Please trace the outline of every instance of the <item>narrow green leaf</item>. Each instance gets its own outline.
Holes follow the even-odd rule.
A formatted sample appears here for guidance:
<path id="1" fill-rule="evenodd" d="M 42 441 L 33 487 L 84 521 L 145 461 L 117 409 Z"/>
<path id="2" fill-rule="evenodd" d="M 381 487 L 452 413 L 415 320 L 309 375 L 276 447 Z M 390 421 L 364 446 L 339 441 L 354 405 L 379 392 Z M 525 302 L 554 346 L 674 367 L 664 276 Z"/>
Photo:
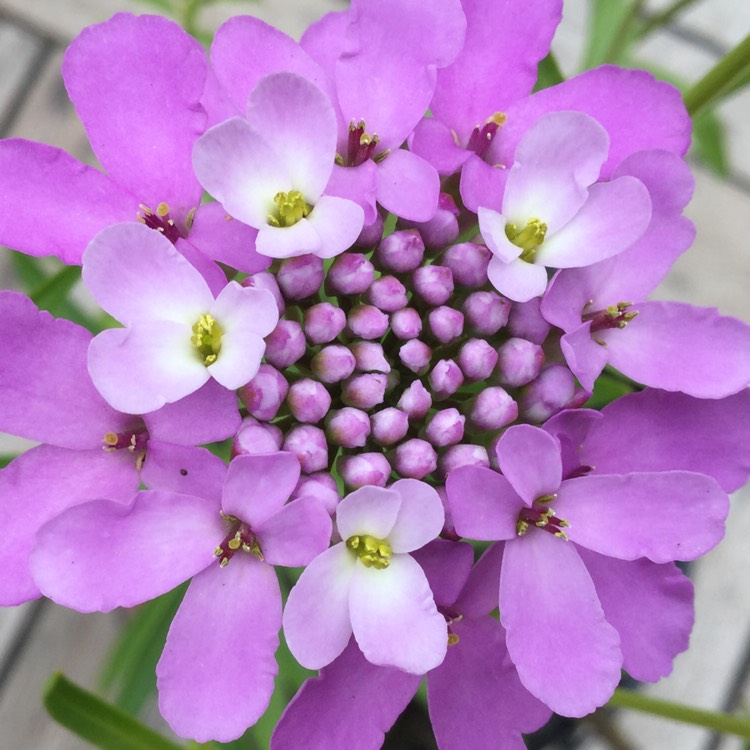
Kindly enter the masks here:
<path id="1" fill-rule="evenodd" d="M 551 52 L 539 63 L 537 79 L 534 89 L 536 91 L 556 85 L 564 81 L 564 77 L 557 62 L 552 52 Z"/>
<path id="2" fill-rule="evenodd" d="M 56 673 L 49 680 L 44 691 L 44 705 L 51 716 L 59 723 L 83 739 L 104 750 L 185 750 L 181 747 L 145 726 L 127 714 L 73 683 L 60 673 Z"/>
<path id="3" fill-rule="evenodd" d="M 589 17 L 588 39 L 583 64 L 583 70 L 595 67 L 606 62 L 610 51 L 619 35 L 621 29 L 626 22 L 631 12 L 631 2 L 627 0 L 593 0 Z"/>
<path id="4" fill-rule="evenodd" d="M 725 127 L 715 112 L 708 110 L 704 110 L 693 118 L 693 149 L 700 160 L 719 176 L 724 177 L 728 176 L 730 172 L 726 142 Z"/>
<path id="5" fill-rule="evenodd" d="M 591 397 L 585 404 L 585 408 L 595 409 L 599 410 L 613 401 L 637 389 L 625 380 L 604 372 L 596 381 L 594 387 L 594 391 Z"/>
<path id="6" fill-rule="evenodd" d="M 10 462 L 16 458 L 16 455 L 0 455 L 0 468 L 5 468 Z"/>

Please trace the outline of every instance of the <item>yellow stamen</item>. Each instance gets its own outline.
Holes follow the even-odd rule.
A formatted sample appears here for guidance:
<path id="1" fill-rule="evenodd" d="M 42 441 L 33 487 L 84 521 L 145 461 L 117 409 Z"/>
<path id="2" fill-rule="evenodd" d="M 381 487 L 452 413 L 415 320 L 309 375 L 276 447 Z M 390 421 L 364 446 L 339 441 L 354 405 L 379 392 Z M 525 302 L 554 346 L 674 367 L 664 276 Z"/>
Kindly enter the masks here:
<path id="1" fill-rule="evenodd" d="M 221 346 L 221 340 L 223 333 L 222 329 L 213 317 L 209 314 L 202 314 L 199 319 L 192 327 L 193 336 L 191 338 L 191 342 L 196 349 L 203 364 L 208 366 L 214 363 L 217 359 Z"/>
<path id="2" fill-rule="evenodd" d="M 362 563 L 367 567 L 373 567 L 377 569 L 383 569 L 389 566 L 392 553 L 391 548 L 387 541 L 378 539 L 369 535 L 356 535 L 349 538 L 346 542 L 347 547 L 356 553 Z"/>
<path id="3" fill-rule="evenodd" d="M 268 223 L 273 226 L 280 227 L 287 227 L 292 226 L 307 216 L 312 210 L 312 206 L 306 203 L 301 192 L 296 190 L 286 192 L 280 192 L 275 195 L 274 200 L 276 207 L 274 213 L 268 215 Z"/>
<path id="4" fill-rule="evenodd" d="M 538 218 L 531 218 L 520 231 L 515 223 L 506 225 L 506 236 L 511 242 L 522 249 L 520 259 L 533 264 L 537 249 L 543 242 L 545 238 L 547 230 L 547 224 Z"/>

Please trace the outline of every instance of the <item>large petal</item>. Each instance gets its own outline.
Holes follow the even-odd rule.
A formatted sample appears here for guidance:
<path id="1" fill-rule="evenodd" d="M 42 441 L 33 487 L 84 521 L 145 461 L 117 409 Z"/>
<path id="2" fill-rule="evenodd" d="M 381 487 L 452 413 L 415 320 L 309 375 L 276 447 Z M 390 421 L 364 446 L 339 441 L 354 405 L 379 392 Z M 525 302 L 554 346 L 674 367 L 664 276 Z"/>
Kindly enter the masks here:
<path id="1" fill-rule="evenodd" d="M 256 241 L 256 248 L 259 253 L 271 258 L 283 258 L 294 257 L 310 253 L 320 255 L 322 248 L 322 240 L 320 235 L 315 229 L 309 219 L 303 218 L 292 226 L 286 227 L 278 227 L 267 224 L 259 227 L 259 232 Z M 333 201 L 337 201 L 342 199 L 329 198 Z"/>
<path id="2" fill-rule="evenodd" d="M 394 527 L 403 500 L 400 493 L 393 490 L 371 486 L 365 486 L 347 495 L 338 505 L 336 515 L 337 527 L 341 537 L 345 540 L 354 535 L 368 534 L 379 539 L 386 539 Z"/>
<path id="3" fill-rule="evenodd" d="M 487 207 L 500 210 L 507 179 L 511 162 L 507 165 L 496 162 L 492 165 L 486 163 L 476 155 L 472 154 L 465 163 L 461 171 L 460 186 L 460 194 L 465 207 L 476 213 L 479 207 Z"/>
<path id="4" fill-rule="evenodd" d="M 331 664 L 323 669 L 318 677 L 306 681 L 285 710 L 274 731 L 270 746 L 271 750 L 297 750 L 302 747 L 308 750 L 329 750 L 333 748 L 346 748 L 350 750 L 375 750 L 383 745 L 384 736 L 416 692 L 421 678 L 396 669 L 375 666 L 365 659 L 352 639 L 344 652 Z"/>
<path id="5" fill-rule="evenodd" d="M 33 580 L 29 568 L 29 555 L 35 542 L 37 529 L 69 507 L 96 497 L 106 497 L 122 501 L 130 498 L 138 488 L 138 476 L 134 458 L 126 451 L 108 453 L 98 449 L 77 451 L 43 445 L 31 449 L 15 459 L 5 468 L 0 471 L 0 529 L 0 606 L 12 606 L 39 596 L 39 589 Z M 57 549 L 49 549 L 50 556 L 56 556 Z"/>
<path id="6" fill-rule="evenodd" d="M 67 50 L 62 69 L 67 89 L 99 160 L 114 179 L 125 187 L 153 210 L 160 202 L 168 202 L 172 215 L 184 217 L 188 210 L 200 204 L 201 190 L 191 168 L 191 152 L 194 141 L 205 129 L 207 117 L 200 103 L 206 77 L 207 59 L 201 45 L 173 22 L 158 16 L 119 14 L 104 23 L 84 29 Z"/>
<path id="7" fill-rule="evenodd" d="M 434 166 L 440 175 L 450 175 L 457 171 L 469 158 L 472 153 L 457 144 L 452 131 L 444 122 L 434 118 L 423 118 L 416 127 L 409 141 L 409 147 L 412 152 L 420 156 Z"/>
<path id="8" fill-rule="evenodd" d="M 559 488 L 562 477 L 562 460 L 559 439 L 539 428 L 528 425 L 518 425 L 509 428 L 502 436 L 497 446 L 498 463 L 502 472 L 519 495 L 529 505 L 538 498 L 555 494 Z"/>
<path id="9" fill-rule="evenodd" d="M 566 531 L 570 539 L 583 546 L 606 555 L 626 560 L 645 557 L 657 563 L 695 559 L 712 549 L 724 536 L 724 524 L 729 508 L 729 498 L 712 478 L 692 472 L 671 471 L 659 473 L 636 473 L 625 475 L 594 475 L 564 481 L 554 504 L 557 514 L 571 525 Z"/>
<path id="10" fill-rule="evenodd" d="M 437 209 L 440 188 L 440 181 L 437 171 L 430 163 L 418 155 L 402 149 L 398 149 L 391 152 L 378 166 L 377 201 L 387 210 L 408 221 L 425 222 L 432 219 Z"/>
<path id="11" fill-rule="evenodd" d="M 31 568 L 35 580 L 44 594 L 58 603 L 83 612 L 108 611 L 121 606 L 133 606 L 168 591 L 205 568 L 215 560 L 213 551 L 227 532 L 216 503 L 200 498 L 168 492 L 146 490 L 137 493 L 128 505 L 103 499 L 85 503 L 69 509 L 42 527 L 37 536 L 37 543 L 31 557 Z"/>
<path id="12" fill-rule="evenodd" d="M 308 565 L 290 592 L 284 611 L 283 627 L 289 649 L 300 664 L 310 669 L 320 669 L 334 660 L 345 648 L 350 639 L 352 632 L 349 610 L 349 590 L 357 559 L 341 542 L 320 555 Z"/>
<path id="13" fill-rule="evenodd" d="M 543 294 L 547 286 L 547 275 L 545 266 L 526 262 L 518 258 L 508 264 L 496 257 L 492 257 L 488 267 L 488 276 L 491 283 L 498 292 L 516 302 L 526 302 Z"/>
<path id="14" fill-rule="evenodd" d="M 554 711 L 563 715 L 579 717 L 591 712 L 608 700 L 619 682 L 622 659 L 617 632 L 606 620 L 590 577 L 574 546 L 543 531 L 533 529 L 521 540 L 506 545 L 500 581 L 500 604 L 501 620 L 506 629 L 507 648 L 524 686 Z"/>
<path id="15" fill-rule="evenodd" d="M 479 229 L 485 243 L 494 256 L 504 263 L 511 263 L 521 255 L 523 249 L 510 241 L 506 234 L 506 227 L 509 222 L 504 215 L 486 207 L 480 206 L 478 210 L 478 217 Z"/>
<path id="16" fill-rule="evenodd" d="M 714 400 L 699 399 L 679 393 L 670 393 L 651 389 L 619 398 L 603 409 L 604 416 L 582 446 L 581 461 L 596 468 L 601 474 L 679 470 L 695 471 L 714 477 L 726 492 L 734 492 L 746 482 L 750 473 L 750 454 L 746 448 L 750 443 L 750 391 L 745 389 L 730 397 Z"/>
<path id="17" fill-rule="evenodd" d="M 351 582 L 349 598 L 349 608 L 354 636 L 366 659 L 374 664 L 397 667 L 413 674 L 423 674 L 439 665 L 445 657 L 448 636 L 445 618 L 438 612 L 424 572 L 413 558 L 406 553 L 391 557 L 389 566 L 381 570 L 357 564 Z"/>
<path id="18" fill-rule="evenodd" d="M 694 619 L 693 606 L 693 584 L 673 563 L 659 565 L 644 559 L 629 562 L 606 557 L 586 549 L 579 549 L 579 553 L 593 581 L 608 622 L 613 625 L 620 635 L 624 669 L 635 679 L 653 682 L 671 673 L 674 657 L 687 649 Z"/>
<path id="19" fill-rule="evenodd" d="M 86 245 L 97 232 L 114 223 L 137 219 L 138 199 L 101 172 L 86 165 L 57 148 L 20 139 L 0 140 L 0 197 L 3 207 L 0 217 L 0 243 L 32 256 L 55 255 L 66 264 L 79 264 Z"/>
<path id="20" fill-rule="evenodd" d="M 191 583 L 170 628 L 164 651 L 157 667 L 160 712 L 178 735 L 204 742 L 211 740 L 226 742 L 236 739 L 265 712 L 271 697 L 278 668 L 275 656 L 279 641 L 278 632 L 281 625 L 281 595 L 273 567 L 257 562 L 250 556 L 241 555 L 233 559 L 225 568 L 215 565 L 196 576 Z"/>
<path id="21" fill-rule="evenodd" d="M 473 550 L 470 544 L 444 539 L 436 539 L 415 552 L 411 555 L 418 563 L 425 573 L 437 606 L 449 607 L 454 604 L 466 583 L 474 561 Z"/>
<path id="22" fill-rule="evenodd" d="M 524 502 L 518 495 L 508 480 L 496 472 L 484 467 L 458 467 L 449 474 L 445 484 L 451 516 L 457 533 L 465 537 L 477 540 L 489 540 L 512 539 L 516 536 L 518 515 L 524 507 Z"/>
<path id="23" fill-rule="evenodd" d="M 376 203 L 376 196 L 378 185 L 378 166 L 373 160 L 369 159 L 356 167 L 346 167 L 335 164 L 328 184 L 325 191 L 327 197 L 336 197 L 345 198 L 357 203 L 364 210 L 364 223 L 367 227 L 374 222 L 377 216 Z"/>
<path id="24" fill-rule="evenodd" d="M 201 275 L 175 248 L 162 234 L 138 223 L 133 222 L 111 226 L 99 233 L 91 242 L 84 253 L 83 279 L 99 305 L 111 315 L 123 324 L 156 320 L 168 320 L 193 325 L 202 313 L 207 312 L 214 298 L 206 282 Z"/>
<path id="25" fill-rule="evenodd" d="M 0 430 L 30 439 L 70 448 L 99 448 L 106 433 L 120 433 L 133 426 L 133 418 L 112 409 L 95 390 L 87 371 L 86 354 L 92 335 L 82 327 L 63 319 L 55 319 L 47 312 L 38 310 L 31 300 L 19 293 L 4 290 L 0 295 L 0 349 L 10 355 L 0 359 Z"/>
<path id="26" fill-rule="evenodd" d="M 128 329 L 108 329 L 97 335 L 91 342 L 88 352 L 88 366 L 91 377 L 97 389 L 109 404 L 118 410 L 134 414 L 152 411 L 198 390 L 210 377 L 208 370 L 200 361 L 190 341 L 190 327 L 165 320 L 149 324 L 145 323 Z"/>
<path id="27" fill-rule="evenodd" d="M 638 303 L 638 316 L 625 329 L 613 331 L 608 338 L 609 360 L 611 365 L 633 379 L 646 385 L 670 391 L 681 391 L 698 398 L 722 398 L 738 392 L 750 384 L 750 326 L 738 319 L 719 315 L 715 309 L 698 307 L 676 302 L 652 302 Z"/>
<path id="28" fill-rule="evenodd" d="M 490 613 L 498 607 L 499 599 L 499 587 L 500 573 L 506 542 L 499 542 L 489 546 L 474 566 L 459 598 L 455 603 L 455 609 L 462 614 L 470 618 L 479 618 Z"/>
<path id="29" fill-rule="evenodd" d="M 364 211 L 360 205 L 351 200 L 327 195 L 319 197 L 313 210 L 306 220 L 309 225 L 317 234 L 320 242 L 319 248 L 313 252 L 320 257 L 329 258 L 338 255 L 351 247 L 361 232 L 364 222 Z"/>
<path id="30" fill-rule="evenodd" d="M 437 537 L 443 527 L 445 520 L 443 506 L 439 496 L 435 490 L 425 483 L 412 479 L 401 479 L 388 488 L 399 493 L 402 500 L 395 523 L 388 536 L 389 543 L 394 553 L 410 552 L 423 546 Z"/>
<path id="31" fill-rule="evenodd" d="M 597 334 L 591 335 L 591 323 L 587 322 L 560 337 L 561 350 L 570 369 L 578 379 L 583 388 L 593 392 L 595 382 L 609 360 L 609 347 L 600 343 Z"/>

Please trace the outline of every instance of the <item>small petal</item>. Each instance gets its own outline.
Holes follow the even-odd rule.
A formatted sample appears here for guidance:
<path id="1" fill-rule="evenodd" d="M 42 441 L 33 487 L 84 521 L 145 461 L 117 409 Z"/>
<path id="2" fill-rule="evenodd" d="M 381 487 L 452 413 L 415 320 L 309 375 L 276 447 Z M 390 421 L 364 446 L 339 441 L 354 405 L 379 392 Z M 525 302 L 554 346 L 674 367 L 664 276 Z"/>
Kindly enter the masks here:
<path id="1" fill-rule="evenodd" d="M 378 539 L 386 539 L 393 529 L 403 501 L 402 496 L 397 491 L 367 485 L 353 492 L 344 498 L 338 506 L 336 516 L 336 522 L 339 533 L 344 540 L 355 535 L 368 534 Z"/>
<path id="2" fill-rule="evenodd" d="M 494 256 L 490 261 L 488 268 L 488 278 L 497 291 L 512 300 L 518 302 L 526 302 L 535 297 L 542 296 L 547 286 L 547 274 L 544 266 L 526 262 L 518 258 L 510 263 L 506 263 Z"/>
<path id="3" fill-rule="evenodd" d="M 417 222 L 425 222 L 430 220 L 437 210 L 440 185 L 438 173 L 427 161 L 418 155 L 402 149 L 398 149 L 391 152 L 378 166 L 377 200 L 387 210 L 406 220 Z"/>
<path id="4" fill-rule="evenodd" d="M 436 491 L 426 483 L 411 479 L 402 479 L 391 485 L 389 489 L 398 492 L 401 497 L 401 503 L 395 523 L 388 535 L 388 540 L 394 553 L 410 552 L 423 546 L 438 536 L 444 525 L 444 512 L 442 503 Z"/>
<path id="5" fill-rule="evenodd" d="M 527 425 L 518 425 L 509 428 L 502 436 L 497 447 L 498 462 L 501 470 L 518 494 L 529 505 L 538 498 L 555 494 L 560 486 L 562 478 L 562 462 L 560 444 L 557 438 L 541 429 Z"/>
<path id="6" fill-rule="evenodd" d="M 328 195 L 324 195 L 317 200 L 313 210 L 306 220 L 309 225 L 318 235 L 320 244 L 318 249 L 313 252 L 320 257 L 329 258 L 338 255 L 352 246 L 362 230 L 364 219 L 364 212 L 361 206 L 351 200 Z"/>

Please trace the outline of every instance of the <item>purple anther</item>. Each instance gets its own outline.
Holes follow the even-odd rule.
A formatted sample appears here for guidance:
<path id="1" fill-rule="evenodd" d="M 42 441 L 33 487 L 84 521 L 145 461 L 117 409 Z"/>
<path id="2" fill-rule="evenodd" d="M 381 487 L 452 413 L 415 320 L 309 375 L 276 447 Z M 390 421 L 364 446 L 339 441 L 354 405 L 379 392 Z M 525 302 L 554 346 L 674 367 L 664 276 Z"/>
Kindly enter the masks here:
<path id="1" fill-rule="evenodd" d="M 383 270 L 399 273 L 408 273 L 417 268 L 423 260 L 425 247 L 419 231 L 415 229 L 397 230 L 382 240 L 375 253 L 375 260 Z"/>
<path id="2" fill-rule="evenodd" d="M 269 421 L 275 417 L 289 390 L 288 383 L 282 374 L 275 368 L 267 364 L 261 364 L 255 377 L 247 384 L 238 390 L 238 395 L 250 414 L 260 420 Z"/>
<path id="3" fill-rule="evenodd" d="M 277 368 L 282 369 L 292 365 L 302 357 L 306 350 L 306 340 L 301 325 L 293 320 L 282 319 L 266 339 L 265 357 L 268 363 Z"/>
<path id="4" fill-rule="evenodd" d="M 326 433 L 329 439 L 334 444 L 347 448 L 364 447 L 371 430 L 370 418 L 365 412 L 356 408 L 346 407 L 341 409 L 330 412 L 326 421 Z"/>
<path id="5" fill-rule="evenodd" d="M 506 325 L 511 308 L 511 302 L 494 292 L 478 291 L 470 294 L 464 302 L 463 309 L 466 319 L 467 326 L 480 335 L 493 335 Z"/>
<path id="6" fill-rule="evenodd" d="M 325 287 L 328 294 L 352 295 L 365 293 L 374 280 L 374 268 L 372 263 L 362 254 L 351 252 L 345 252 L 335 258 L 326 276 Z"/>
<path id="7" fill-rule="evenodd" d="M 283 445 L 283 450 L 293 453 L 298 458 L 303 472 L 307 474 L 324 470 L 328 468 L 328 446 L 325 434 L 322 429 L 311 425 L 299 425 L 292 428 L 286 436 Z"/>
<path id="8" fill-rule="evenodd" d="M 350 332 L 355 336 L 364 339 L 374 339 L 379 338 L 384 335 L 388 327 L 389 320 L 388 315 L 377 308 L 371 305 L 362 304 L 355 307 L 351 310 L 347 318 L 347 324 Z"/>
<path id="9" fill-rule="evenodd" d="M 464 325 L 464 315 L 459 311 L 447 306 L 441 306 L 430 310 L 428 317 L 428 323 L 430 331 L 435 339 L 444 344 L 450 343 L 459 337 L 463 333 Z"/>
<path id="10" fill-rule="evenodd" d="M 493 371 L 498 359 L 497 351 L 484 339 L 470 339 L 461 348 L 458 357 L 458 363 L 466 379 L 470 381 L 480 381 L 489 378 Z"/>
<path id="11" fill-rule="evenodd" d="M 313 344 L 322 344 L 332 342 L 343 331 L 346 325 L 346 315 L 344 310 L 328 302 L 321 302 L 305 310 L 304 317 L 304 332 L 309 342 Z"/>
<path id="12" fill-rule="evenodd" d="M 430 265 L 417 268 L 412 275 L 412 286 L 421 299 L 430 305 L 435 306 L 442 305 L 449 300 L 454 289 L 454 282 L 452 270 L 446 266 Z"/>
<path id="13" fill-rule="evenodd" d="M 392 407 L 388 407 L 370 416 L 371 432 L 372 438 L 377 445 L 386 446 L 394 445 L 404 438 L 408 431 L 409 425 L 408 415 L 400 409 Z"/>
<path id="14" fill-rule="evenodd" d="M 457 443 L 463 438 L 464 432 L 465 416 L 460 413 L 455 407 L 438 411 L 431 418 L 425 429 L 425 436 L 430 443 L 436 447 L 446 447 Z"/>
<path id="15" fill-rule="evenodd" d="M 395 276 L 385 275 L 374 281 L 367 293 L 367 300 L 381 310 L 385 312 L 393 312 L 406 306 L 407 302 L 407 296 L 405 287 Z"/>
<path id="16" fill-rule="evenodd" d="M 413 438 L 402 443 L 395 448 L 392 455 L 393 467 L 400 476 L 407 478 L 421 479 L 436 470 L 438 457 L 434 448 L 429 442 L 417 438 Z"/>
<path id="17" fill-rule="evenodd" d="M 335 344 L 323 347 L 311 360 L 310 366 L 317 379 L 326 384 L 331 384 L 343 380 L 353 373 L 356 365 L 356 361 L 354 356 L 347 346 Z"/>
<path id="18" fill-rule="evenodd" d="M 323 282 L 324 271 L 322 258 L 309 254 L 286 259 L 282 261 L 276 275 L 279 286 L 286 300 L 301 300 L 316 294 L 319 290 Z"/>
<path id="19" fill-rule="evenodd" d="M 491 256 L 490 252 L 485 246 L 469 242 L 454 245 L 447 249 L 440 261 L 452 271 L 455 284 L 459 286 L 470 288 L 479 288 L 488 282 L 487 270 Z"/>
<path id="20" fill-rule="evenodd" d="M 518 387 L 528 384 L 538 376 L 544 363 L 544 353 L 541 346 L 525 339 L 519 338 L 510 338 L 498 350 L 498 359 L 496 367 L 496 376 L 502 385 L 508 387 Z"/>
<path id="21" fill-rule="evenodd" d="M 303 423 L 315 424 L 324 418 L 330 408 L 332 400 L 330 395 L 324 385 L 316 380 L 305 378 L 294 383 L 290 386 L 286 401 L 288 408 L 296 420 Z"/>

